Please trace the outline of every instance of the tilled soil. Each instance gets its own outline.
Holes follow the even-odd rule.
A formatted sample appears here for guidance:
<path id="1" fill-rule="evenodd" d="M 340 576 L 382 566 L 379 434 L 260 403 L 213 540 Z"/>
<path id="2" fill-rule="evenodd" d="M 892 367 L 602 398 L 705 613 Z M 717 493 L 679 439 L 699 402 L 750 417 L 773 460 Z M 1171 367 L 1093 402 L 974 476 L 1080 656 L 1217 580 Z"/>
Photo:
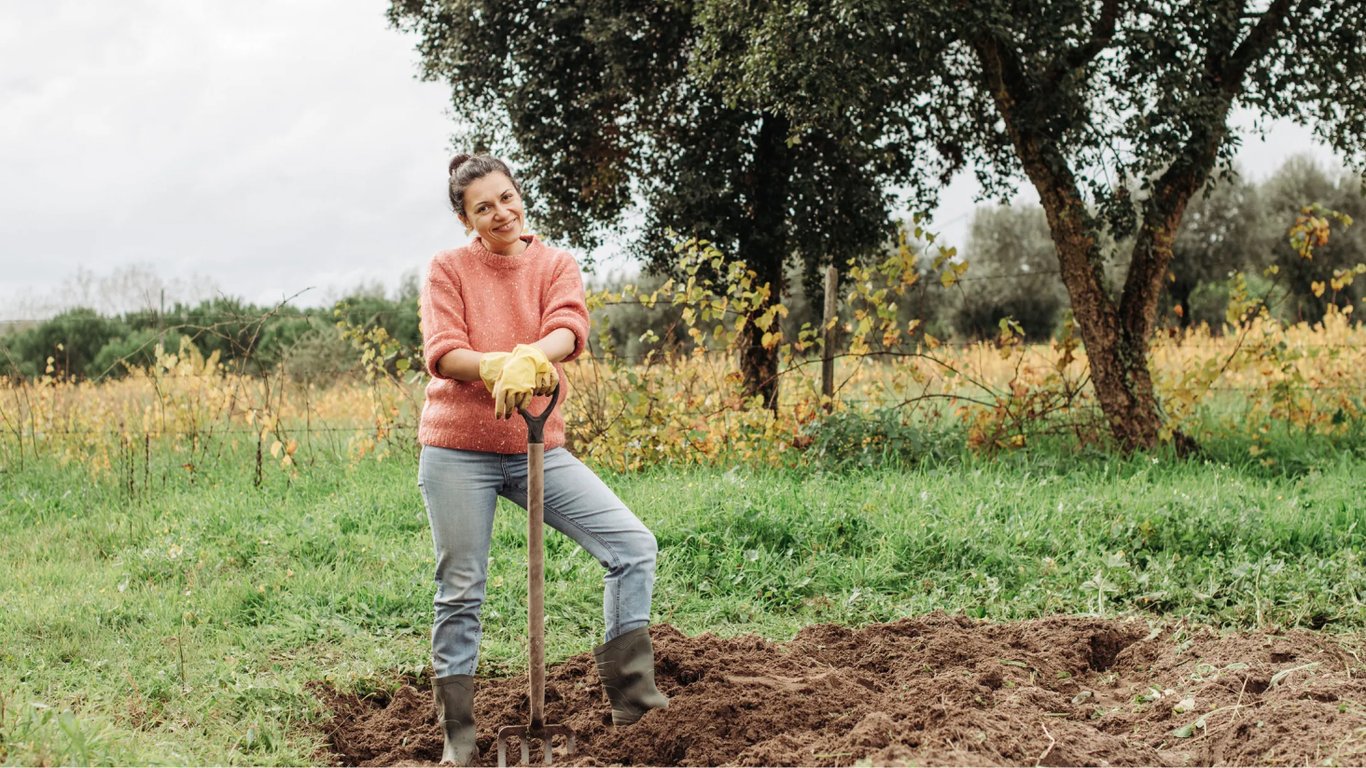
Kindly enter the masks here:
<path id="1" fill-rule="evenodd" d="M 1366 765 L 1366 669 L 1357 640 L 1299 631 L 1226 634 L 1180 626 L 1151 631 L 1145 623 L 1068 617 L 998 624 L 936 613 L 855 630 L 830 625 L 808 626 L 787 644 L 753 637 L 686 636 L 666 624 L 653 627 L 658 686 L 673 699 L 668 709 L 652 711 L 631 728 L 613 729 L 590 653 L 581 654 L 547 670 L 547 719 L 573 728 L 579 745 L 575 756 L 555 755 L 556 765 L 921 765 Z M 335 716 L 328 728 L 332 762 L 341 765 L 431 764 L 439 759 L 442 745 L 429 689 L 404 684 L 391 698 L 359 698 L 319 688 Z M 527 722 L 527 678 L 480 680 L 475 702 L 482 765 L 496 765 L 495 728 Z"/>

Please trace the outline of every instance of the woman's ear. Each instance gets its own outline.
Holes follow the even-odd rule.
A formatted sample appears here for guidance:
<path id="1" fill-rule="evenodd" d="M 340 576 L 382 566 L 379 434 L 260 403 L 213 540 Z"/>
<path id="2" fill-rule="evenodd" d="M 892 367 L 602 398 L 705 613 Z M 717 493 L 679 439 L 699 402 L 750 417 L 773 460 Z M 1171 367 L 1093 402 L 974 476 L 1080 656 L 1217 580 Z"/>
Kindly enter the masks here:
<path id="1" fill-rule="evenodd" d="M 458 213 L 457 216 L 459 220 L 463 226 L 465 230 L 465 234 L 468 235 L 474 230 L 463 213 Z"/>

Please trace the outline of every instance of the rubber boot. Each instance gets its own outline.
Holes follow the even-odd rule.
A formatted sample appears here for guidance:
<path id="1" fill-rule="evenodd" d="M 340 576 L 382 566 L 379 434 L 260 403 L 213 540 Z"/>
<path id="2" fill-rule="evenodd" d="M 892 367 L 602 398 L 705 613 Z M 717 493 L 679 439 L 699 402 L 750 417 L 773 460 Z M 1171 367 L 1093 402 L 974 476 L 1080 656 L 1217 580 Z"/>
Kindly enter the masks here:
<path id="1" fill-rule="evenodd" d="M 650 709 L 668 707 L 669 699 L 656 688 L 654 678 L 654 658 L 648 627 L 640 627 L 617 637 L 593 650 L 600 679 L 611 704 L 613 726 L 623 726 L 635 723 Z"/>
<path id="2" fill-rule="evenodd" d="M 473 766 L 478 758 L 478 749 L 476 743 L 476 731 L 473 714 L 474 679 L 472 675 L 452 675 L 433 679 L 432 683 L 436 702 L 438 718 L 444 732 L 444 746 L 441 761 L 441 765 Z"/>

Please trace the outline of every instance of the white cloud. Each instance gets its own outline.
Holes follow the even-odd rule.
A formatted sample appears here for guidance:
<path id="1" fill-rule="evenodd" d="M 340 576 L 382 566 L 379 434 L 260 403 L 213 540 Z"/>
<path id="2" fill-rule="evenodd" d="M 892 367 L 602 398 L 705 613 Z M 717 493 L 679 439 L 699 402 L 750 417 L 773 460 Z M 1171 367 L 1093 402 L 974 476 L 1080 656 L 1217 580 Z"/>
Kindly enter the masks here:
<path id="1" fill-rule="evenodd" d="M 96 272 L 129 263 L 151 263 L 170 278 L 207 274 L 227 293 L 256 301 L 277 300 L 302 289 L 364 278 L 394 285 L 402 273 L 424 265 L 434 251 L 464 237 L 442 198 L 451 125 L 444 85 L 416 81 L 414 41 L 387 26 L 384 2 L 163 2 L 144 0 L 114 3 L 76 2 L 7 5 L 0 18 L 0 100 L 7 105 L 0 120 L 0 164 L 10 182 L 0 192 L 0 302 L 61 295 L 62 285 L 82 268 Z"/>

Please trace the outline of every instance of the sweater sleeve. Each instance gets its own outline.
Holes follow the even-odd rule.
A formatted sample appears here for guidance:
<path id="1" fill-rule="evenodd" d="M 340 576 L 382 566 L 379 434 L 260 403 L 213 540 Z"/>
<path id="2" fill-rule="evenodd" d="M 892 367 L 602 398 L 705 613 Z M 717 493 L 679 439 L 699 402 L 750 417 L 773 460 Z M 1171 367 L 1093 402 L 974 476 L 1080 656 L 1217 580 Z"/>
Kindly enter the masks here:
<path id="1" fill-rule="evenodd" d="M 444 265 L 439 255 L 430 264 L 420 296 L 420 316 L 422 328 L 425 361 L 428 372 L 433 378 L 446 378 L 439 373 L 437 366 L 443 356 L 454 349 L 471 349 L 465 315 L 465 309 L 457 279 Z"/>
<path id="2" fill-rule="evenodd" d="M 570 255 L 563 254 L 553 273 L 545 303 L 539 334 L 540 339 L 559 328 L 568 328 L 575 336 L 574 350 L 562 361 L 567 363 L 579 356 L 586 346 L 589 329 L 589 315 L 586 305 L 584 288 L 578 264 Z"/>

